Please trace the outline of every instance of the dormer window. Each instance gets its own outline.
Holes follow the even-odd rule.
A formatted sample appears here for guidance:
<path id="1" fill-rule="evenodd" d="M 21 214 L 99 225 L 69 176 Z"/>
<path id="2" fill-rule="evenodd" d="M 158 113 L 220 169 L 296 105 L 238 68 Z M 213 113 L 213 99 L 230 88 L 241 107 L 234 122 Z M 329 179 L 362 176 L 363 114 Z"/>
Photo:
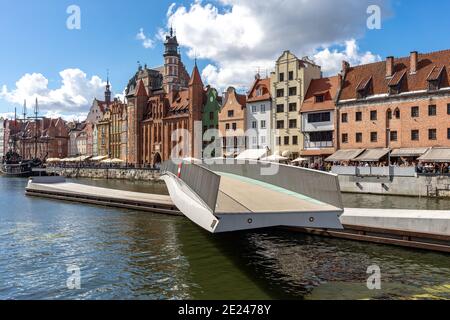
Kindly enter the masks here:
<path id="1" fill-rule="evenodd" d="M 389 88 L 389 94 L 391 95 L 400 94 L 401 92 L 401 88 L 403 79 L 406 73 L 406 71 L 402 71 L 400 72 L 396 72 L 391 79 L 388 84 Z"/>
<path id="2" fill-rule="evenodd" d="M 441 81 L 442 76 L 444 67 L 439 67 L 435 66 L 430 73 L 427 79 L 428 85 L 428 91 L 437 91 L 440 89 Z"/>
<path id="3" fill-rule="evenodd" d="M 315 102 L 317 103 L 321 103 L 325 101 L 325 95 L 323 94 L 319 94 L 321 95 L 316 95 L 315 98 Z"/>
<path id="4" fill-rule="evenodd" d="M 362 80 L 359 84 L 356 89 L 357 91 L 357 98 L 360 99 L 365 99 L 372 91 L 372 78 L 371 76 L 367 78 Z"/>

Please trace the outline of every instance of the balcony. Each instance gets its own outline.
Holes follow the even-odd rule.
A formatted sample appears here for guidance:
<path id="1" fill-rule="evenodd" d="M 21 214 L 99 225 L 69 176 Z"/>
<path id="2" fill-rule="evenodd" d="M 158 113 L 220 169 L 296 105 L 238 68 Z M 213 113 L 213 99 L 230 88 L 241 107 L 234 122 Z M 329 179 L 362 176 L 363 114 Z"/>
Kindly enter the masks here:
<path id="1" fill-rule="evenodd" d="M 309 141 L 305 141 L 304 144 L 304 150 L 313 149 L 332 148 L 334 147 L 333 141 L 317 141 L 313 142 Z"/>

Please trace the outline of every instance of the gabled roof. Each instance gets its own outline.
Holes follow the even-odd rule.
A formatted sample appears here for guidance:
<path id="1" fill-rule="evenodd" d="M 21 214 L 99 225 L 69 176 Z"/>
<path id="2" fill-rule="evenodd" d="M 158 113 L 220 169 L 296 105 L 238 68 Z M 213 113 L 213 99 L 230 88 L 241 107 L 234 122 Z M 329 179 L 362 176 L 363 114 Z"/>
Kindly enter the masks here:
<path id="1" fill-rule="evenodd" d="M 301 107 L 300 112 L 310 112 L 328 110 L 333 110 L 335 107 L 335 101 L 336 97 L 339 87 L 339 76 L 333 76 L 335 77 L 330 77 L 312 80 L 305 96 L 305 98 Z M 321 102 L 316 102 L 316 96 L 323 95 L 325 101 Z"/>
<path id="2" fill-rule="evenodd" d="M 271 100 L 270 87 L 270 78 L 260 79 L 261 78 L 256 78 L 250 90 L 247 98 L 247 102 L 255 102 L 262 101 Z M 265 91 L 262 95 L 258 95 L 258 89 L 261 88 Z"/>
<path id="3" fill-rule="evenodd" d="M 192 85 L 201 85 L 201 87 L 203 87 L 203 83 L 198 69 L 197 65 L 195 64 L 189 83 L 190 87 Z"/>
<path id="4" fill-rule="evenodd" d="M 445 50 L 424 54 L 418 54 L 417 73 L 411 73 L 410 56 L 406 57 L 394 59 L 394 73 L 393 77 L 386 77 L 386 61 L 379 62 L 352 67 L 349 67 L 346 72 L 345 79 L 340 97 L 340 101 L 347 100 L 352 100 L 357 98 L 357 89 L 361 82 L 372 76 L 373 95 L 381 95 L 389 93 L 389 86 L 398 83 L 403 79 L 401 92 L 414 92 L 428 89 L 428 81 L 431 79 L 438 79 L 440 71 L 441 81 L 441 88 L 450 87 L 450 50 Z"/>

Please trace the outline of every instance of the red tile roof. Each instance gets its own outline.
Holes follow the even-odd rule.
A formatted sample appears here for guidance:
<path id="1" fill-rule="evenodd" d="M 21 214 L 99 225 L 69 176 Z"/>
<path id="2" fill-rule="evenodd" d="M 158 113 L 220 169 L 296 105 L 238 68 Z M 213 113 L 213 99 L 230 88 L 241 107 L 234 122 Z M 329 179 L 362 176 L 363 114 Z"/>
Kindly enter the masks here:
<path id="1" fill-rule="evenodd" d="M 417 73 L 411 73 L 410 56 L 406 57 L 394 59 L 394 77 L 386 77 L 386 61 L 379 62 L 358 66 L 348 68 L 346 74 L 344 83 L 340 97 L 340 101 L 345 100 L 357 99 L 357 89 L 360 84 L 369 78 L 372 77 L 371 89 L 369 95 L 374 95 L 387 94 L 389 91 L 389 85 L 401 84 L 401 92 L 410 92 L 428 89 L 428 80 L 437 79 L 442 71 L 441 83 L 440 87 L 450 87 L 449 78 L 450 80 L 450 50 L 446 50 L 423 54 L 418 54 Z"/>
<path id="2" fill-rule="evenodd" d="M 257 78 L 253 84 L 253 85 L 248 95 L 247 102 L 254 102 L 271 100 L 270 87 L 270 78 L 261 79 Z M 262 89 L 262 95 L 258 95 L 258 89 Z"/>
<path id="3" fill-rule="evenodd" d="M 330 77 L 312 80 L 309 87 L 303 103 L 300 110 L 301 113 L 306 112 L 318 111 L 329 110 L 333 110 L 335 107 L 335 100 L 337 92 L 339 88 L 339 76 L 333 76 L 335 77 Z M 316 102 L 316 96 L 323 95 L 325 100 L 322 102 Z"/>

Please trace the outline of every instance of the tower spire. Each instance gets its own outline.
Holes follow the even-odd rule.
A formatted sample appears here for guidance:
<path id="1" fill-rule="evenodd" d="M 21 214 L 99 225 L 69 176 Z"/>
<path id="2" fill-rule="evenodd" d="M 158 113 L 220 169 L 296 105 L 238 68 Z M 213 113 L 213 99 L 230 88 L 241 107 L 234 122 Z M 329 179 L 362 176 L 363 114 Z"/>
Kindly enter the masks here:
<path id="1" fill-rule="evenodd" d="M 26 119 L 27 111 L 26 98 L 24 101 L 23 110 L 23 114 L 22 112 L 23 117 L 23 121 L 27 120 Z"/>
<path id="2" fill-rule="evenodd" d="M 111 101 L 111 94 L 109 78 L 109 69 L 107 69 L 107 81 L 105 93 L 105 101 L 107 105 L 108 108 Z"/>

